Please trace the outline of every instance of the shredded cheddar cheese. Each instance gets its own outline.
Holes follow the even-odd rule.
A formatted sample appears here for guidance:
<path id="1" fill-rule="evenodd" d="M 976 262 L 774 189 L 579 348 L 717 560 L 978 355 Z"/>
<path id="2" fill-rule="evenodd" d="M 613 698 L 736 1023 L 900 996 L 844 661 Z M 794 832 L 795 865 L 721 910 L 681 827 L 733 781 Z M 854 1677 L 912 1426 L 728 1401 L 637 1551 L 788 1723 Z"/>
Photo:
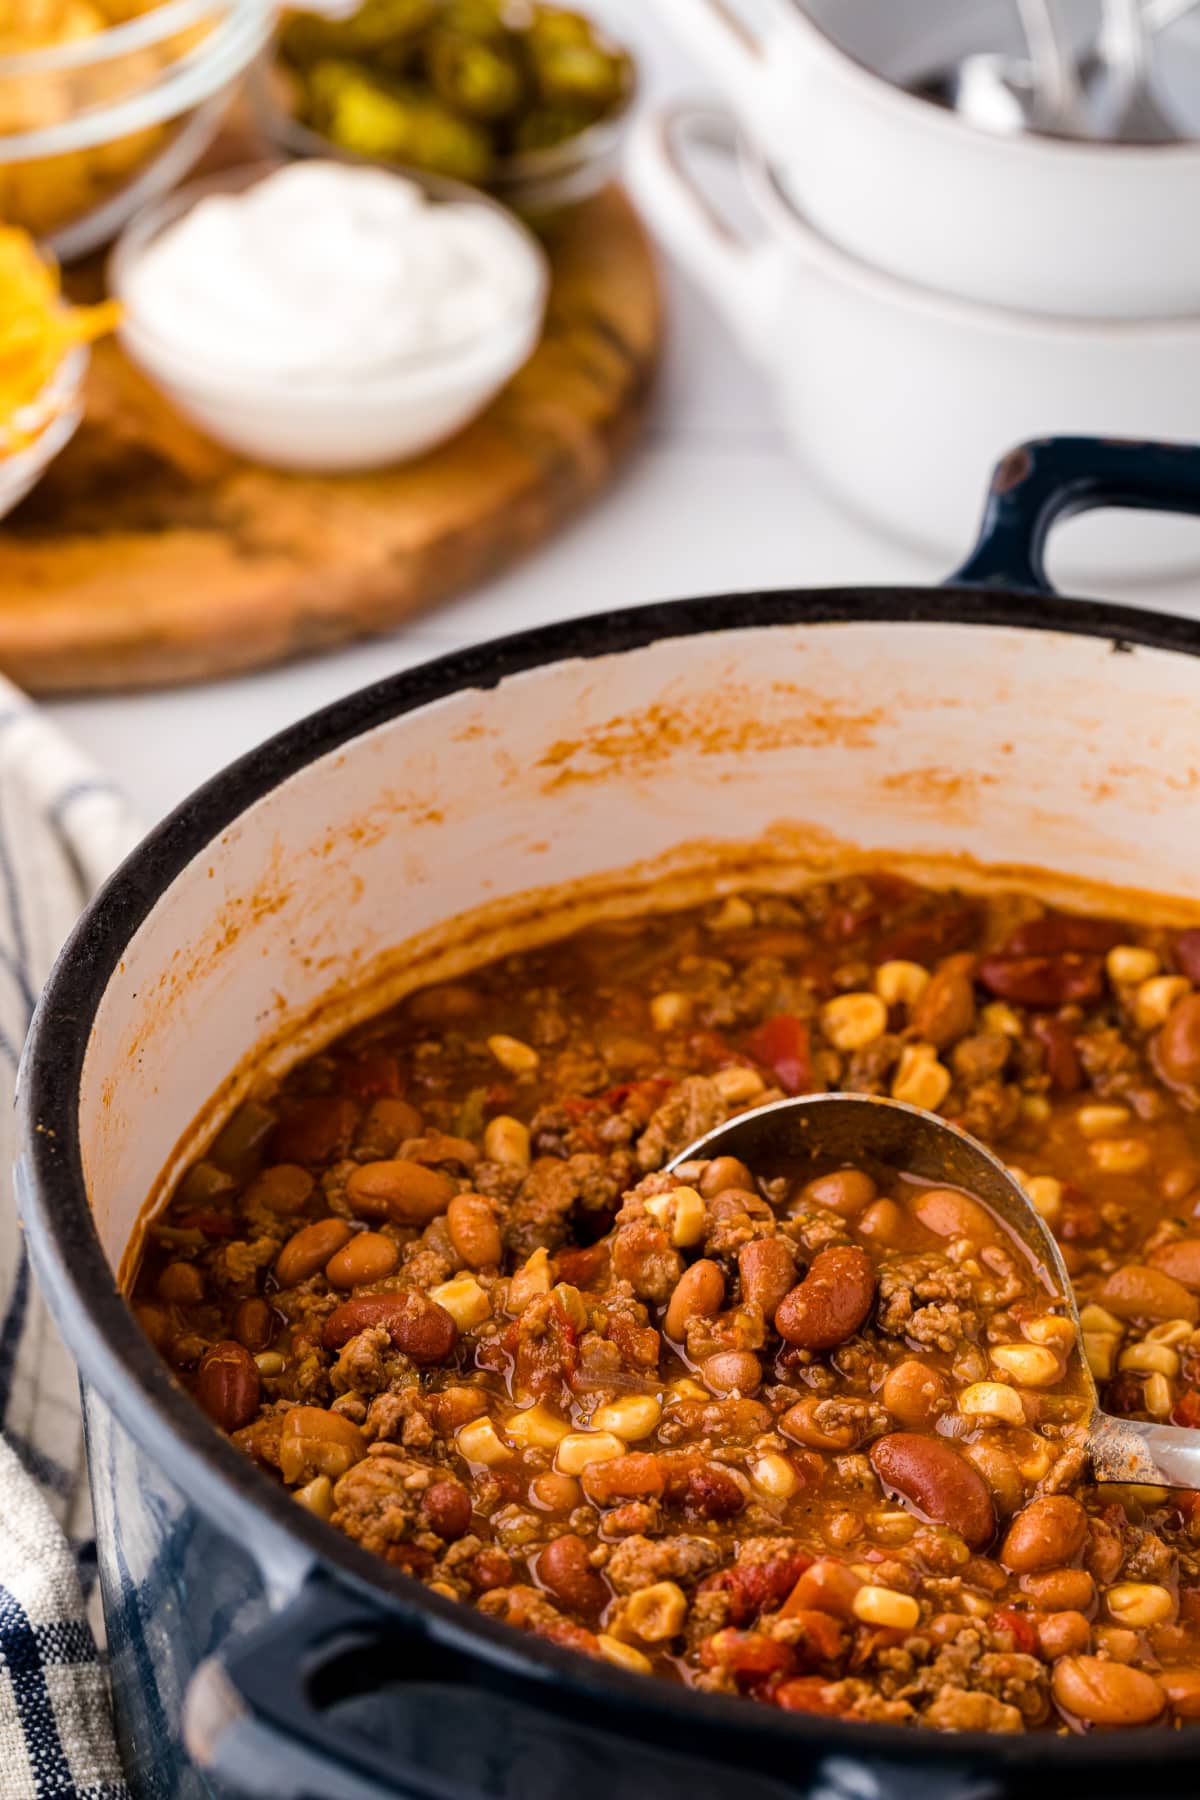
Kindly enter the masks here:
<path id="1" fill-rule="evenodd" d="M 23 448 L 48 420 L 44 407 L 39 413 L 37 402 L 65 356 L 76 344 L 90 341 L 114 328 L 119 313 L 113 300 L 89 307 L 72 307 L 62 298 L 56 266 L 42 258 L 29 234 L 19 227 L 0 226 L 0 453 Z"/>

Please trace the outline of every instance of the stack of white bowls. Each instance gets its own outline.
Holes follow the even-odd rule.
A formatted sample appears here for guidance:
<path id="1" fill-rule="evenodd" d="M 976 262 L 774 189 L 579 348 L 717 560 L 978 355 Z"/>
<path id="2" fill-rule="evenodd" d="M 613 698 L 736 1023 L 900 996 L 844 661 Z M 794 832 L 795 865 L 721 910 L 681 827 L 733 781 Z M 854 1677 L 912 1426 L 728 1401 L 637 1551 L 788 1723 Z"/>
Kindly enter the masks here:
<path id="1" fill-rule="evenodd" d="M 1193 226 L 1200 181 L 1200 141 L 1148 146 L 992 133 L 907 90 L 925 74 L 1002 40 L 1015 15 L 1011 0 L 758 0 L 753 26 L 740 12 L 747 0 L 665 0 L 661 15 L 721 88 L 729 111 L 689 106 L 662 107 L 644 116 L 635 147 L 634 183 L 660 237 L 708 293 L 751 358 L 768 370 L 787 428 L 813 474 L 850 507 L 901 539 L 951 554 L 969 541 L 989 471 L 1003 451 L 1026 439 L 1061 433 L 1183 440 L 1200 439 L 1200 233 Z M 1200 140 L 1200 13 L 1177 21 L 1158 41 L 1158 64 L 1173 117 Z M 1157 572 L 1197 559 L 1197 538 L 1183 527 L 1183 538 L 1110 539 L 1115 572 Z M 757 222 L 745 232 L 714 204 L 706 146 L 735 156 Z M 1078 41 L 1096 24 L 1097 0 L 1072 0 L 1067 23 Z"/>

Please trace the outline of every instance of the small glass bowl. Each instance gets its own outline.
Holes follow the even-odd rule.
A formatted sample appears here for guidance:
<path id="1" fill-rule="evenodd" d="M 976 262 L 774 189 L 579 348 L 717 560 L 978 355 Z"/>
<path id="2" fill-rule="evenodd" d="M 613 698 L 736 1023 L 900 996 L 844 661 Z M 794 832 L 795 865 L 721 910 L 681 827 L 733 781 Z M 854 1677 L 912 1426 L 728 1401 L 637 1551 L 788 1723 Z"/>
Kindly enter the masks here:
<path id="1" fill-rule="evenodd" d="M 0 519 L 10 513 L 32 489 L 50 464 L 74 434 L 83 416 L 83 383 L 91 360 L 87 345 L 77 345 L 69 351 L 39 395 L 24 410 L 27 427 L 36 434 L 28 445 L 19 450 L 0 454 Z"/>
<path id="2" fill-rule="evenodd" d="M 274 15 L 268 0 L 165 0 L 164 4 L 96 34 L 44 48 L 0 57 L 0 217 L 27 228 L 65 261 L 84 254 L 110 239 L 140 205 L 165 191 L 186 174 L 214 137 L 236 82 L 269 38 Z"/>
<path id="3" fill-rule="evenodd" d="M 107 265 L 110 290 L 124 308 L 118 335 L 126 353 L 177 409 L 208 435 L 239 455 L 272 467 L 329 474 L 378 468 L 414 458 L 449 438 L 474 418 L 527 360 L 539 340 L 549 286 L 549 266 L 540 244 L 511 213 L 478 189 L 414 169 L 391 170 L 417 184 L 434 202 L 465 201 L 491 209 L 528 244 L 534 275 L 527 303 L 463 341 L 338 376 L 212 371 L 154 332 L 140 316 L 128 278 L 139 256 L 160 233 L 208 195 L 243 192 L 283 164 L 277 159 L 222 171 L 176 191 L 139 213 L 125 228 Z"/>
<path id="4" fill-rule="evenodd" d="M 632 72 L 619 106 L 587 128 L 555 145 L 506 157 L 498 163 L 485 191 L 495 199 L 534 224 L 594 196 L 613 178 L 636 90 L 636 78 Z M 247 92 L 259 128 L 274 146 L 289 156 L 371 162 L 409 175 L 413 171 L 383 158 L 364 158 L 345 150 L 297 118 L 285 103 L 285 83 L 280 79 L 273 59 L 268 55 L 257 61 L 248 79 Z"/>

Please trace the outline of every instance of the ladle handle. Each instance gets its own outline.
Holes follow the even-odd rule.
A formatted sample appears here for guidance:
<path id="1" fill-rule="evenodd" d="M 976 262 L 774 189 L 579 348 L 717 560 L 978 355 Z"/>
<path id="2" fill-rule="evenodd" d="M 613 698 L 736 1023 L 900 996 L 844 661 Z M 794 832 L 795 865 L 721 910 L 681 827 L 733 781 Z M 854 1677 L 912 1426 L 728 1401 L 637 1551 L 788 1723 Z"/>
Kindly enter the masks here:
<path id="1" fill-rule="evenodd" d="M 1009 452 L 995 469 L 978 538 L 970 556 L 946 585 L 1018 588 L 1045 593 L 1054 591 L 1045 571 L 1044 552 L 1051 527 L 1062 518 L 1103 507 L 1131 508 L 1200 515 L 1200 448 L 1191 445 L 1075 437 L 1057 437 L 1031 441 Z"/>
<path id="2" fill-rule="evenodd" d="M 1200 1490 L 1200 1430 L 1166 1424 L 1120 1418 L 1097 1412 L 1088 1438 L 1094 1479 L 1163 1486 L 1168 1488 Z"/>

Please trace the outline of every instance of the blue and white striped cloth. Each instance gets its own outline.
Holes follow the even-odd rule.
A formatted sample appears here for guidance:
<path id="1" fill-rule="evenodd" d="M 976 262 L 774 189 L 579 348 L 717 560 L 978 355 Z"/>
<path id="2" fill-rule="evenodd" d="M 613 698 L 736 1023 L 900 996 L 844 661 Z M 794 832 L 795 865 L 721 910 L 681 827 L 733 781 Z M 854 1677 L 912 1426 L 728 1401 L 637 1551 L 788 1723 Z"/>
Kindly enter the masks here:
<path id="1" fill-rule="evenodd" d="M 128 1800 L 113 1737 L 105 1678 L 86 1610 L 95 1570 L 76 1372 L 34 1286 L 7 1176 L 0 1184 L 0 1800 Z M 0 1085 L 7 1085 L 7 1104 L 0 1105 L 0 1159 L 12 1168 L 15 1128 L 11 1099 L 20 1051 L 39 988 L 76 916 L 95 888 L 137 838 L 136 826 L 118 791 L 96 773 L 25 698 L 0 679 Z"/>

